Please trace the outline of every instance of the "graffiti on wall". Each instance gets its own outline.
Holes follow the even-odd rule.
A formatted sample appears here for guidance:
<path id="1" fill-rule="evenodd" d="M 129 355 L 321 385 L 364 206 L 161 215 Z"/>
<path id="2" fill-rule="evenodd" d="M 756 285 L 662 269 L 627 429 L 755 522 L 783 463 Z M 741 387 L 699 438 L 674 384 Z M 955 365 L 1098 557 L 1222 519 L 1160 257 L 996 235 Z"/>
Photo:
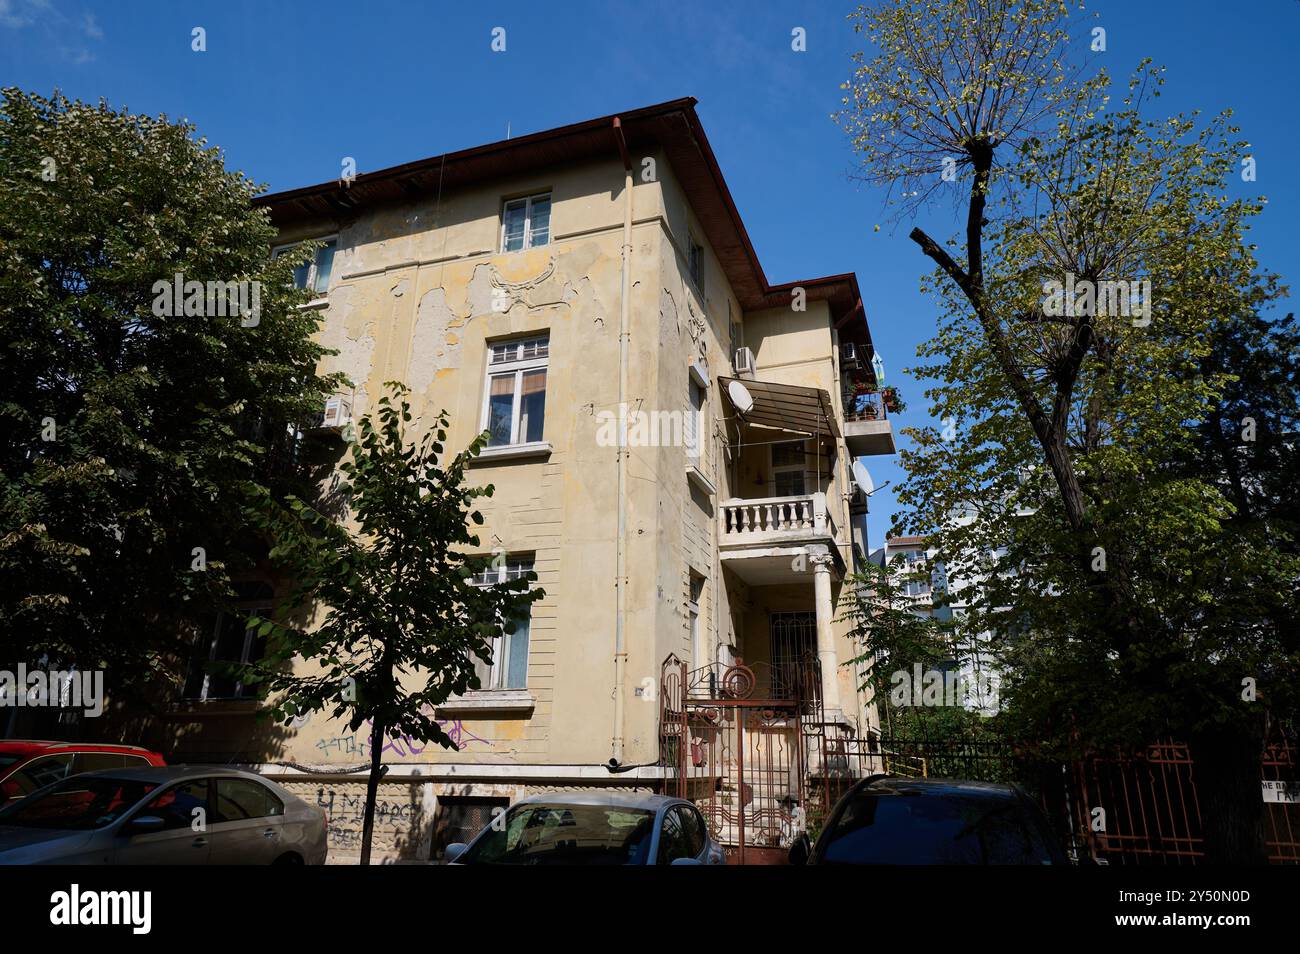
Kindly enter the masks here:
<path id="1" fill-rule="evenodd" d="M 328 818 L 328 840 L 330 848 L 359 849 L 361 844 L 364 818 L 365 800 L 364 789 L 353 789 L 319 786 L 316 795 L 316 804 L 326 811 Z M 418 829 L 423 820 L 423 812 L 419 807 L 408 802 L 386 798 L 381 795 L 376 798 L 374 821 L 374 841 L 380 845 L 395 845 L 400 838 Z"/>
<path id="2" fill-rule="evenodd" d="M 315 745 L 327 759 L 334 756 L 364 759 L 370 757 L 370 732 L 349 734 L 323 738 Z M 407 734 L 385 734 L 381 753 L 399 758 L 405 758 L 421 755 L 429 745 Z M 476 743 L 490 747 L 494 746 L 492 742 L 476 735 L 467 728 L 461 719 L 436 719 L 435 721 L 455 744 L 462 750 Z"/>

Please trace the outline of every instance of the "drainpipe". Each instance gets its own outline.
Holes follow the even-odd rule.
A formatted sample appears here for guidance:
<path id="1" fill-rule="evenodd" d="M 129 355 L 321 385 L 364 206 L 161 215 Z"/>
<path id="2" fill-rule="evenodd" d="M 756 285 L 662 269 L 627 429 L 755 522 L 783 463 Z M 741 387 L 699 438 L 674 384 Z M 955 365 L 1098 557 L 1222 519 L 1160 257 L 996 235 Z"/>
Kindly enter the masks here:
<path id="1" fill-rule="evenodd" d="M 626 590 L 626 533 L 627 525 L 626 500 L 628 455 L 626 401 L 628 382 L 632 232 L 633 209 L 632 202 L 633 179 L 631 162 L 620 118 L 613 119 L 613 131 L 625 169 L 623 241 L 622 246 L 619 357 L 619 431 L 617 473 L 616 608 L 614 667 L 614 723 L 611 764 L 621 763 L 624 751 L 626 680 L 627 656 L 625 640 Z"/>

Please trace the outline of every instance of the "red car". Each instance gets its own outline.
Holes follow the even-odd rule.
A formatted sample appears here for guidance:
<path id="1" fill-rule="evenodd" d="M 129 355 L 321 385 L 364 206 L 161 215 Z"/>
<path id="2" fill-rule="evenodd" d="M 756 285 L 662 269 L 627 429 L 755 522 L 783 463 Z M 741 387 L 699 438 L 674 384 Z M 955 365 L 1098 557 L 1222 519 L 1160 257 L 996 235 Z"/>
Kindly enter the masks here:
<path id="1" fill-rule="evenodd" d="M 23 740 L 0 740 L 0 808 L 47 785 L 72 775 L 106 769 L 137 768 L 167 765 L 161 755 L 138 746 L 114 744 Z"/>

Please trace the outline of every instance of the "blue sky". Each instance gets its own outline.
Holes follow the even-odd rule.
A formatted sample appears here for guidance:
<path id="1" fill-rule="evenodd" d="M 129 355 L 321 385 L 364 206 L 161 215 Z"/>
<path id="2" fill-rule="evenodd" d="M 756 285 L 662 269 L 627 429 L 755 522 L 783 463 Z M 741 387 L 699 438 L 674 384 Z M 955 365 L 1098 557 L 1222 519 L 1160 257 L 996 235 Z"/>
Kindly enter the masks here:
<path id="1" fill-rule="evenodd" d="M 686 95 L 698 97 L 701 117 L 769 279 L 775 283 L 854 270 L 858 275 L 875 341 L 909 406 L 895 427 L 926 418 L 922 386 L 904 371 L 934 327 L 934 306 L 917 291 L 926 263 L 906 235 L 911 223 L 890 224 L 879 193 L 849 179 L 853 156 L 832 120 L 858 39 L 845 20 L 851 3 L 658 2 L 544 3 L 249 2 L 88 2 L 84 0 L 0 0 L 0 82 L 47 94 L 57 87 L 71 97 L 188 119 L 226 152 L 228 164 L 279 190 L 338 177 L 342 156 L 356 156 L 359 173 L 504 138 L 508 126 L 517 135 Z M 1219 0 L 1094 0 L 1088 7 L 1108 34 L 1103 61 L 1114 75 L 1125 76 L 1144 55 L 1168 67 L 1165 110 L 1232 110 L 1257 159 L 1258 182 L 1236 185 L 1242 195 L 1266 194 L 1270 202 L 1253 233 L 1263 265 L 1289 279 L 1297 274 L 1296 242 L 1288 232 L 1300 218 L 1300 179 L 1294 45 L 1300 37 L 1300 3 L 1290 0 L 1224 3 Z M 895 508 L 890 487 L 874 496 L 869 537 L 878 546 Z M 957 228 L 946 206 L 927 215 L 921 225 L 944 238 Z M 902 478 L 893 460 L 869 461 L 877 485 Z M 806 28 L 807 52 L 790 50 L 791 29 Z M 207 52 L 191 51 L 191 29 L 206 29 Z M 491 52 L 491 30 L 506 28 L 506 52 Z"/>

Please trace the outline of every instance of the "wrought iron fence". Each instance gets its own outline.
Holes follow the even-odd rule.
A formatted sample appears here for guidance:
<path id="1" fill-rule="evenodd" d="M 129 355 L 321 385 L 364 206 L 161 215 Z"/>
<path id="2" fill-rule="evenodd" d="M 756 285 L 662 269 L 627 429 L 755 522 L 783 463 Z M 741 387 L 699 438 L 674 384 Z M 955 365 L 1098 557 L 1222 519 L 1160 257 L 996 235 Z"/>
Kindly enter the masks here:
<path id="1" fill-rule="evenodd" d="M 660 743 L 667 792 L 696 801 L 714 833 L 741 860 L 756 860 L 783 851 L 800 829 L 816 835 L 836 801 L 858 780 L 876 774 L 1015 783 L 1040 803 L 1068 854 L 1109 864 L 1194 864 L 1204 859 L 1204 836 L 1193 761 L 1185 744 L 1166 741 L 1123 756 L 1092 753 L 1072 760 L 1045 756 L 1038 747 L 985 739 L 924 739 L 870 735 L 861 739 L 842 723 L 823 720 L 815 659 L 773 667 L 705 667 L 693 671 L 672 655 L 664 663 L 661 680 Z M 1265 810 L 1265 844 L 1270 862 L 1300 864 L 1300 788 L 1295 741 L 1283 739 L 1266 747 L 1260 768 Z"/>

